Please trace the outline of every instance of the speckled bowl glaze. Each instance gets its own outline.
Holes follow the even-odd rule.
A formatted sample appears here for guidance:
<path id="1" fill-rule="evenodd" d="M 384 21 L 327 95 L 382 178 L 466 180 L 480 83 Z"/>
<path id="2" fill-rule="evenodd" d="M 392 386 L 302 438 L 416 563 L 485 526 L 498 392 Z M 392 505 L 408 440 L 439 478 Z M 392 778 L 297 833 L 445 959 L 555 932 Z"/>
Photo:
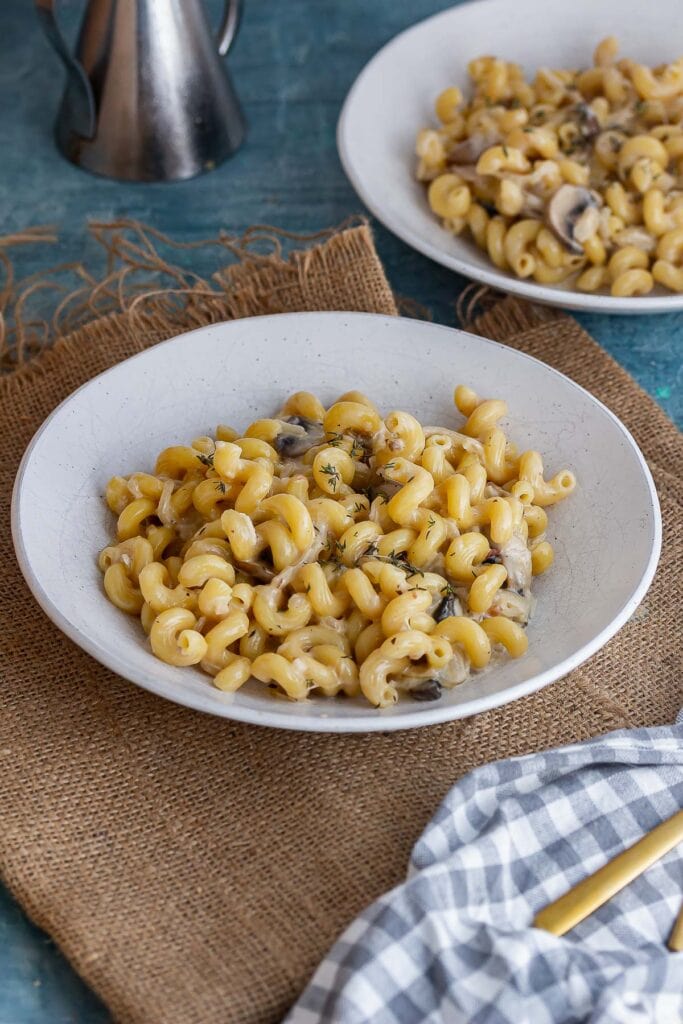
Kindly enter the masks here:
<path id="1" fill-rule="evenodd" d="M 416 134 L 420 128 L 435 124 L 434 99 L 446 86 L 457 85 L 468 95 L 467 63 L 476 56 L 489 53 L 521 64 L 531 77 L 540 65 L 553 68 L 590 66 L 594 46 L 608 34 L 619 38 L 621 54 L 653 66 L 678 58 L 680 49 L 677 37 L 678 9 L 673 0 L 659 0 L 644 6 L 641 0 L 479 0 L 459 5 L 427 19 L 396 36 L 377 53 L 356 78 L 345 102 L 338 125 L 338 147 L 345 172 L 362 200 L 383 224 L 409 245 L 443 265 L 484 284 L 540 302 L 566 308 L 632 315 L 683 309 L 683 296 L 658 288 L 646 297 L 626 298 L 576 292 L 565 285 L 544 286 L 497 269 L 469 237 L 449 234 L 429 209 L 424 186 L 414 178 Z"/>
<path id="2" fill-rule="evenodd" d="M 14 492 L 12 526 L 17 556 L 27 582 L 47 615 L 77 644 L 113 671 L 160 696 L 202 711 L 256 724 L 309 731 L 350 732 L 398 730 L 464 717 L 513 700 L 561 678 L 605 644 L 633 613 L 652 579 L 660 550 L 661 521 L 651 474 L 630 434 L 610 411 L 566 377 L 533 358 L 482 338 L 424 322 L 354 313 L 305 313 L 248 319 L 205 327 L 158 345 L 93 379 L 59 406 L 34 437 L 19 468 Z M 487 396 L 503 397 L 509 402 L 509 418 L 501 424 L 518 446 L 540 449 L 550 474 L 566 466 L 576 473 L 579 485 L 570 499 L 551 510 L 549 535 L 557 551 L 553 570 L 536 581 L 537 610 L 529 628 L 529 652 L 517 661 L 508 660 L 426 705 L 407 700 L 380 712 L 359 700 L 315 698 L 298 704 L 275 698 L 254 680 L 233 696 L 217 691 L 199 670 L 170 667 L 153 657 L 139 623 L 118 611 L 105 598 L 96 555 L 114 533 L 114 520 L 102 498 L 109 477 L 153 467 L 156 454 L 167 445 L 212 432 L 219 421 L 245 426 L 258 416 L 274 413 L 288 393 L 301 388 L 317 392 L 325 403 L 354 386 L 364 389 L 384 411 L 403 407 L 425 422 L 453 425 L 462 422 L 452 403 L 453 385 L 463 382 Z"/>

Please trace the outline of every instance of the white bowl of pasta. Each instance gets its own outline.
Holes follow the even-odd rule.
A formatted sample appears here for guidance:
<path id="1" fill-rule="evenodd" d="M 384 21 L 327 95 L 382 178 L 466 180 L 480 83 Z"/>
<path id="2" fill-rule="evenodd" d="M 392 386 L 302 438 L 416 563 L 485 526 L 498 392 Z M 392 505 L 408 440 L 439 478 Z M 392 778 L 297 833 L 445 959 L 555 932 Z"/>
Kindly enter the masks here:
<path id="1" fill-rule="evenodd" d="M 214 324 L 158 345 L 90 381 L 56 409 L 29 445 L 17 477 L 13 501 L 13 534 L 22 572 L 45 613 L 73 640 L 110 669 L 163 697 L 203 711 L 257 724 L 313 731 L 379 731 L 413 727 L 463 717 L 515 699 L 560 678 L 602 646 L 630 616 L 651 582 L 660 547 L 660 514 L 650 473 L 631 436 L 609 410 L 564 376 L 522 353 L 450 328 L 404 319 L 349 313 L 306 313 Z"/>
<path id="2" fill-rule="evenodd" d="M 338 125 L 338 147 L 345 171 L 364 203 L 389 229 L 418 251 L 474 280 L 545 304 L 625 315 L 683 309 L 683 59 L 676 48 L 676 6 L 666 0 L 650 4 L 645 14 L 641 1 L 549 0 L 478 0 L 442 12 L 404 31 L 381 49 L 358 76 L 346 100 Z"/>

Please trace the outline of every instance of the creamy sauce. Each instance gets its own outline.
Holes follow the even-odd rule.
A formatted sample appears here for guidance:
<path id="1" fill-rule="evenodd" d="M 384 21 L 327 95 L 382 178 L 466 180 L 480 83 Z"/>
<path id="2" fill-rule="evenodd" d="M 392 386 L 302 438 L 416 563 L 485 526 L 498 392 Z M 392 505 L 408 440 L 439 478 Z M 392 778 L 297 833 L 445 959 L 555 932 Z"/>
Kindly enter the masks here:
<path id="1" fill-rule="evenodd" d="M 326 530 L 316 528 L 316 537 L 312 543 L 302 554 L 299 560 L 287 567 L 274 577 L 270 585 L 278 589 L 282 589 L 289 585 L 291 581 L 301 567 L 312 562 L 318 562 L 321 551 L 328 545 L 328 535 Z"/>
<path id="2" fill-rule="evenodd" d="M 530 588 L 532 576 L 531 555 L 526 542 L 516 531 L 511 538 L 504 544 L 499 546 L 501 561 L 508 574 L 508 587 L 513 590 L 526 592 Z"/>

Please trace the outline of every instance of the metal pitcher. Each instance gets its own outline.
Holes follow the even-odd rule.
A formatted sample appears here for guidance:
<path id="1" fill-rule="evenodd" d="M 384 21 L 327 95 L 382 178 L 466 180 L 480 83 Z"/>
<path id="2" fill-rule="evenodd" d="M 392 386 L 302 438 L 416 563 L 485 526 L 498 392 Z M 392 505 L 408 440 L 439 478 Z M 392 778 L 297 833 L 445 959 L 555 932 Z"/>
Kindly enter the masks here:
<path id="1" fill-rule="evenodd" d="M 70 53 L 55 18 L 55 0 L 34 0 L 44 29 L 69 74 L 56 125 L 56 137 L 59 148 L 70 161 L 96 174 L 131 181 L 165 181 L 185 179 L 214 168 L 240 146 L 245 134 L 245 122 L 233 85 L 220 58 L 226 56 L 239 26 L 241 0 L 226 0 L 222 23 L 214 40 L 201 0 L 89 0 L 74 56 Z"/>

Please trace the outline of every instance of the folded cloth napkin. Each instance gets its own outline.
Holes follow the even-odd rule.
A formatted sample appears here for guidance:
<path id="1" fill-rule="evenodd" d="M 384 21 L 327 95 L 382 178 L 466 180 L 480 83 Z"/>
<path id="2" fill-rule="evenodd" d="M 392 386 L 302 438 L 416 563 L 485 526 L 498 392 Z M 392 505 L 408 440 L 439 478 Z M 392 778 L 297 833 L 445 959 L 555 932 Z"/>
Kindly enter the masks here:
<path id="1" fill-rule="evenodd" d="M 683 806 L 683 712 L 675 727 L 613 732 L 593 741 L 486 765 L 465 776 L 450 792 L 413 850 L 407 881 L 371 905 L 339 938 L 286 1020 L 288 1024 L 310 1024 L 321 1021 L 343 1024 L 411 1024 L 415 1022 L 466 1024 L 675 1024 L 683 1019 L 683 955 L 668 952 L 665 944 L 683 900 L 683 855 L 676 848 L 561 939 L 531 926 L 534 914 Z"/>

